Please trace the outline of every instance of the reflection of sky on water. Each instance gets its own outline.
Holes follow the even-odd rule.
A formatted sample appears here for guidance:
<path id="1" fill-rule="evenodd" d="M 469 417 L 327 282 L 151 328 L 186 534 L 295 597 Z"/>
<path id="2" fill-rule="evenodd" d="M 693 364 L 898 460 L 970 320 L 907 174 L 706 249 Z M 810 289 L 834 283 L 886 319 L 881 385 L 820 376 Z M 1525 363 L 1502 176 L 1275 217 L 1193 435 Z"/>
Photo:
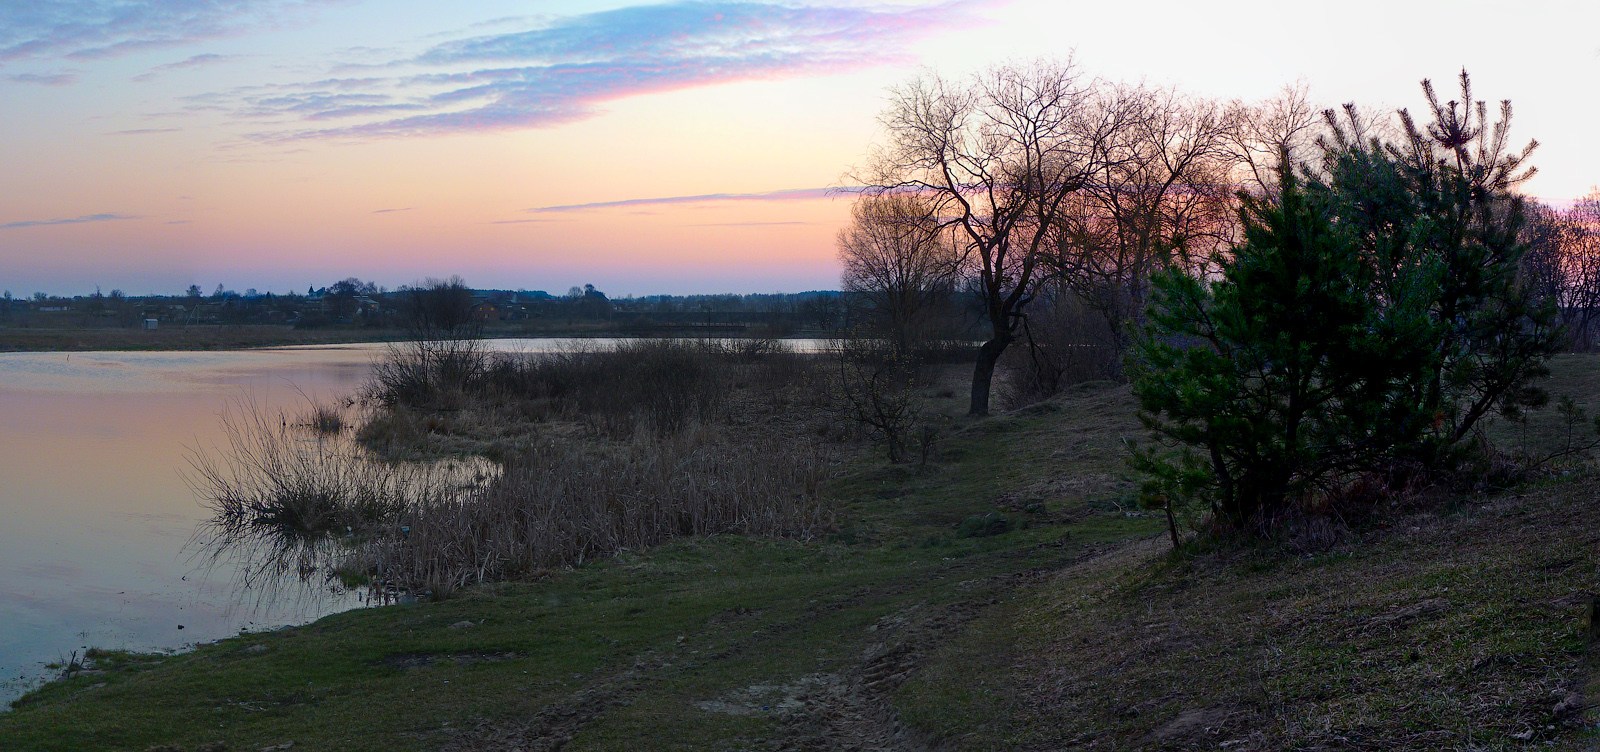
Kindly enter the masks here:
<path id="1" fill-rule="evenodd" d="M 244 399 L 268 410 L 304 413 L 308 398 L 330 402 L 355 393 L 384 345 L 341 345 L 228 352 L 0 353 L 0 707 L 46 673 L 44 665 L 91 647 L 144 650 L 173 648 L 256 629 L 306 621 L 360 603 L 359 596 L 292 587 L 272 592 L 237 593 L 227 559 L 211 567 L 185 547 L 206 513 L 183 478 L 190 450 L 225 446 L 219 416 Z M 488 349 L 504 352 L 544 352 L 605 345 L 604 341 L 560 339 L 488 340 Z M 791 341 L 798 350 L 817 350 L 821 341 Z"/>
<path id="2" fill-rule="evenodd" d="M 354 393 L 367 373 L 373 347 L 209 353 L 0 353 L 0 627 L 0 701 L 10 700 L 45 672 L 44 665 L 86 648 L 169 649 L 253 629 L 305 621 L 359 603 L 357 596 L 328 594 L 305 588 L 275 592 L 267 599 L 235 592 L 227 563 L 206 568 L 184 548 L 206 514 L 183 478 L 189 450 L 222 445 L 219 416 L 232 403 L 247 398 L 268 409 L 303 413 L 308 399 L 333 400 Z"/>

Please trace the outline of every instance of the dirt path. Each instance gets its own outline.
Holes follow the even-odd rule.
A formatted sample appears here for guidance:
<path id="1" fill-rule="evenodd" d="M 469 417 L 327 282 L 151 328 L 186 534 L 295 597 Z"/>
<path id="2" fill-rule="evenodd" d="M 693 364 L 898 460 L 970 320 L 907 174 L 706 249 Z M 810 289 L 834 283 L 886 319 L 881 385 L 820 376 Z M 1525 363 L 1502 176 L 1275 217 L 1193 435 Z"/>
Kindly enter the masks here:
<path id="1" fill-rule="evenodd" d="M 875 621 L 857 660 L 837 669 L 750 685 L 694 704 L 703 712 L 736 715 L 774 715 L 778 721 L 777 737 L 757 743 L 756 748 L 786 752 L 809 752 L 815 750 L 880 750 L 886 752 L 925 752 L 938 746 L 905 725 L 891 703 L 892 694 L 914 676 L 931 652 L 1015 588 L 1043 582 L 1127 548 L 1137 543 L 1097 546 L 1057 565 L 955 582 L 953 587 L 964 596 L 946 604 L 913 603 Z M 678 663 L 734 660 L 755 653 L 806 628 L 816 614 L 903 598 L 925 582 L 902 580 L 856 589 L 806 611 L 800 618 L 766 623 L 754 612 L 724 614 L 716 619 L 716 631 L 748 635 L 712 651 L 690 639 L 665 650 L 643 654 L 627 667 L 596 678 L 580 690 L 521 722 L 484 722 L 457 736 L 444 748 L 450 752 L 487 751 L 552 752 L 565 749 L 578 734 L 609 711 L 626 706 L 667 677 Z M 954 563 L 944 574 L 955 581 L 964 567 Z M 750 628 L 760 624 L 759 636 Z"/>

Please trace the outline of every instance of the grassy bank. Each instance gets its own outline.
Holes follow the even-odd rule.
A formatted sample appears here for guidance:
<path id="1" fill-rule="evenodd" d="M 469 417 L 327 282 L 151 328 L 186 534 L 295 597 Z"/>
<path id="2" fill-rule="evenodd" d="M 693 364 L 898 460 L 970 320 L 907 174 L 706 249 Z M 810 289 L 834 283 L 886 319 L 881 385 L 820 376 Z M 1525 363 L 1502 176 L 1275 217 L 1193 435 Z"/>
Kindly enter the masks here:
<path id="1" fill-rule="evenodd" d="M 1596 661 L 1587 640 L 1589 596 L 1597 588 L 1595 474 L 1576 467 L 1500 493 L 1429 490 L 1376 525 L 1349 531 L 1332 549 L 1308 556 L 1258 546 L 1170 556 L 1161 519 L 1131 507 L 1131 485 L 1121 478 L 1124 439 L 1140 434 L 1124 387 L 1090 384 L 1009 416 L 961 422 L 946 434 L 930 467 L 888 466 L 867 455 L 839 468 L 823 488 L 836 520 L 831 531 L 807 541 L 730 536 L 686 538 L 522 582 L 469 588 L 452 600 L 341 613 L 305 627 L 234 638 L 171 657 L 103 654 L 89 671 L 36 691 L 0 717 L 0 750 L 254 750 L 294 742 L 294 749 L 382 750 L 643 749 L 1582 749 Z M 1600 374 L 1592 357 L 1557 362 L 1557 387 L 1581 396 L 1600 394 Z M 1553 440 L 1552 424 L 1507 434 Z M 959 410 L 959 397 L 923 396 Z"/>

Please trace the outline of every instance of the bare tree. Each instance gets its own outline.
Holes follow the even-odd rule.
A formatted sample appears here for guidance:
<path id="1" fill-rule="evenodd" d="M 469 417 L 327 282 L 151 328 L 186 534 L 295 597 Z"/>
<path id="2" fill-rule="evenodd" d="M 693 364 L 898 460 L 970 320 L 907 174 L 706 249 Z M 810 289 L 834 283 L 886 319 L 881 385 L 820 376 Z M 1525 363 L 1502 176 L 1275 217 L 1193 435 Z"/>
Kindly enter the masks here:
<path id="1" fill-rule="evenodd" d="M 431 404 L 443 396 L 465 392 L 482 375 L 489 362 L 489 356 L 480 339 L 480 327 L 474 315 L 472 291 L 458 275 L 445 280 L 431 279 L 398 291 L 408 332 L 408 340 L 389 344 L 386 357 L 375 364 L 367 388 L 367 397 L 378 404 L 418 406 Z"/>
<path id="2" fill-rule="evenodd" d="M 829 347 L 835 354 L 839 372 L 840 395 L 848 416 L 884 446 L 891 464 L 905 461 L 912 428 L 920 419 L 921 415 L 914 392 L 922 383 L 919 366 L 910 353 L 897 348 L 889 341 L 881 338 L 849 336 L 833 341 Z"/>
<path id="3" fill-rule="evenodd" d="M 1244 189 L 1254 193 L 1268 193 L 1274 189 L 1283 155 L 1287 154 L 1290 164 L 1298 165 L 1316 156 L 1316 140 L 1322 120 L 1322 110 L 1311 102 L 1308 89 L 1303 82 L 1286 86 L 1275 96 L 1256 103 L 1232 102 L 1229 107 L 1226 141 L 1235 165 L 1235 182 Z"/>
<path id="4" fill-rule="evenodd" d="M 930 336 L 936 315 L 951 295 L 963 260 L 963 249 L 955 235 L 934 216 L 934 206 L 924 195 L 912 192 L 861 195 L 852 208 L 852 223 L 838 234 L 843 288 L 875 333 L 886 337 L 898 353 L 909 353 Z"/>
<path id="5" fill-rule="evenodd" d="M 1563 210 L 1541 205 L 1530 206 L 1529 222 L 1525 230 L 1525 241 L 1530 248 L 1523 259 L 1523 274 L 1526 283 L 1557 306 L 1559 320 L 1565 329 L 1572 349 L 1587 352 L 1596 346 L 1596 329 L 1600 322 L 1600 192 L 1595 192 Z"/>
<path id="6" fill-rule="evenodd" d="M 1562 268 L 1568 294 L 1560 301 L 1562 318 L 1573 338 L 1575 348 L 1586 351 L 1594 349 L 1596 344 L 1597 326 L 1600 322 L 1600 191 L 1596 191 L 1578 202 L 1564 214 Z"/>
<path id="7" fill-rule="evenodd" d="M 1118 128 L 1117 112 L 1094 107 L 1092 86 L 1086 85 L 1071 63 L 1038 62 L 1031 65 L 995 67 L 960 84 L 930 74 L 895 89 L 881 120 L 889 138 L 861 181 L 870 193 L 914 192 L 926 198 L 940 222 L 953 228 L 969 251 L 969 268 L 991 333 L 979 350 L 973 376 L 969 413 L 987 415 L 995 366 L 1004 350 L 1017 339 L 1022 314 L 1044 269 L 1043 261 L 1066 199 L 1089 183 L 1102 150 L 1096 144 Z"/>
<path id="8" fill-rule="evenodd" d="M 1214 103 L 1186 98 L 1172 90 L 1141 87 L 1107 87 L 1098 103 L 1120 127 L 1097 142 L 1091 179 L 1064 203 L 1052 266 L 1066 286 L 1105 318 L 1118 346 L 1125 344 L 1126 325 L 1140 317 L 1152 273 L 1172 265 L 1198 269 L 1235 239 L 1237 220 L 1232 172 L 1237 158 L 1229 140 L 1235 131 L 1229 112 Z"/>
<path id="9" fill-rule="evenodd" d="M 479 328 L 473 312 L 474 299 L 472 291 L 460 276 L 453 276 L 446 280 L 428 279 L 414 286 L 401 288 L 398 292 L 408 330 L 414 339 L 467 339 L 476 337 Z"/>

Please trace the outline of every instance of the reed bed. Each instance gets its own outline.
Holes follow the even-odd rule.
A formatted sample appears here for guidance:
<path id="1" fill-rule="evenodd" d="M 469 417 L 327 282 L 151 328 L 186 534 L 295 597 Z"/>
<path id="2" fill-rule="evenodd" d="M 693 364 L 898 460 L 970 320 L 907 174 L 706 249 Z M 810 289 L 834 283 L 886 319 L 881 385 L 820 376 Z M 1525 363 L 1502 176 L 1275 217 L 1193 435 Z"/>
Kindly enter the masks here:
<path id="1" fill-rule="evenodd" d="M 248 401 L 231 406 L 222 416 L 225 446 L 191 451 L 186 479 L 212 515 L 196 532 L 194 546 L 211 560 L 233 560 L 244 584 L 253 585 L 291 574 L 307 580 L 316 572 L 331 572 L 348 553 L 350 540 L 381 528 L 405 509 L 486 478 L 484 463 L 468 471 L 466 463 L 390 464 L 375 461 L 364 449 L 347 439 L 331 436 Z"/>
<path id="2" fill-rule="evenodd" d="M 711 428 L 696 426 L 665 438 L 644 432 L 617 446 L 546 444 L 509 461 L 497 478 L 471 493 L 435 495 L 406 507 L 397 517 L 406 534 L 366 539 L 356 555 L 376 582 L 441 595 L 473 583 L 530 577 L 544 570 L 579 564 L 623 551 L 656 545 L 678 537 L 731 533 L 806 539 L 829 525 L 831 517 L 817 490 L 829 464 L 824 451 L 815 445 L 790 441 L 738 441 Z"/>
<path id="3" fill-rule="evenodd" d="M 817 360 L 771 341 L 634 340 L 606 348 L 576 348 L 559 353 L 485 357 L 472 344 L 414 343 L 393 349 L 378 367 L 365 391 L 363 428 L 354 432 L 318 430 L 333 419 L 292 420 L 245 408 L 225 418 L 229 446 L 193 458 L 192 482 L 214 513 L 198 537 L 213 557 L 231 556 L 256 580 L 292 574 L 305 581 L 317 572 L 382 588 L 443 595 L 475 583 L 526 577 L 686 536 L 737 534 L 805 538 L 831 524 L 818 488 L 832 462 L 832 451 L 802 417 L 808 401 L 825 400 L 827 371 Z M 408 451 L 404 445 L 451 445 L 459 431 L 462 446 L 493 458 L 467 474 L 451 463 L 392 461 L 398 458 L 450 454 Z M 546 421 L 559 427 L 528 429 Z"/>

